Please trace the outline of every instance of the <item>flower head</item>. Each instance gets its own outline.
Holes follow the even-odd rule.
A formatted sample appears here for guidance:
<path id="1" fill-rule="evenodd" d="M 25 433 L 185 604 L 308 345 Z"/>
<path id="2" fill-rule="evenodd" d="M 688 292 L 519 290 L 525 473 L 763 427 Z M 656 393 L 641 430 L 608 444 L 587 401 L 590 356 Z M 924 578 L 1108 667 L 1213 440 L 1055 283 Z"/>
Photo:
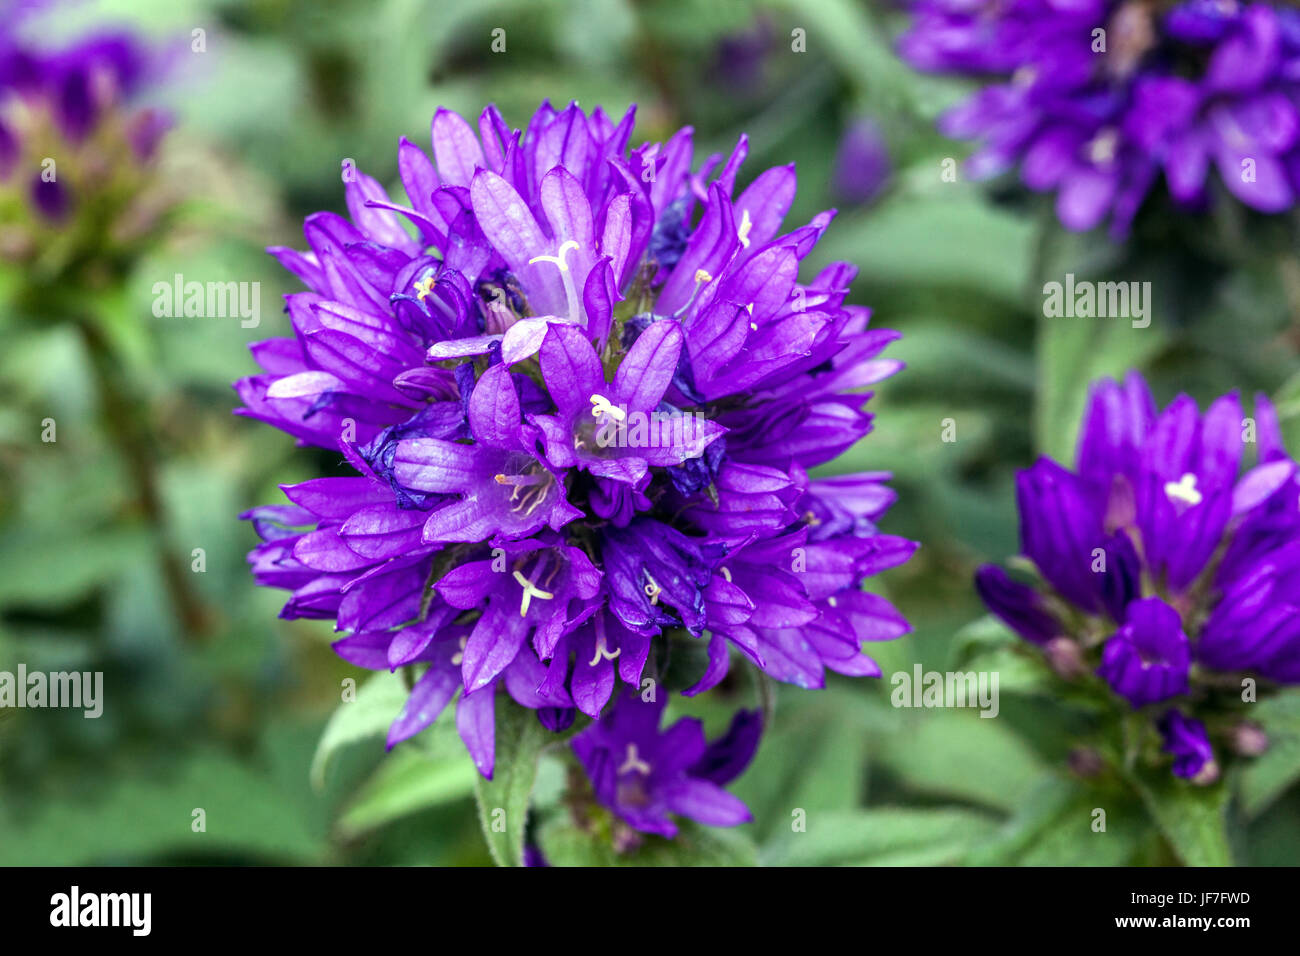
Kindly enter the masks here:
<path id="1" fill-rule="evenodd" d="M 292 591 L 283 616 L 331 618 L 346 635 L 335 648 L 365 668 L 423 668 L 389 743 L 429 725 L 459 691 L 457 725 L 484 775 L 493 770 L 492 696 L 502 689 L 551 728 L 603 715 L 619 681 L 636 688 L 659 677 L 662 656 L 651 652 L 671 635 L 702 642 L 708 661 L 687 693 L 702 693 L 726 677 L 733 648 L 776 679 L 821 687 L 827 670 L 852 675 L 879 674 L 861 643 L 898 637 L 909 625 L 883 598 L 861 592 L 865 578 L 908 559 L 914 544 L 879 532 L 875 522 L 893 500 L 881 472 L 814 480 L 807 474 L 869 433 L 866 388 L 902 367 L 877 355 L 896 334 L 868 327 L 868 310 L 844 303 L 853 268 L 838 262 L 801 284 L 798 269 L 832 219 L 828 212 L 784 234 L 780 229 L 797 185 L 791 166 L 768 170 L 739 192 L 735 183 L 748 143 L 693 170 L 691 130 L 631 149 L 632 117 L 543 105 L 521 134 L 489 106 L 476 125 L 442 109 L 432 119 L 432 156 L 404 139 L 397 154 L 405 205 L 365 173 L 345 167 L 347 217 L 319 212 L 304 223 L 308 251 L 271 250 L 309 289 L 286 297 L 293 336 L 252 346 L 263 372 L 236 383 L 245 414 L 342 456 L 355 473 L 283 487 L 291 503 L 249 512 L 264 542 L 249 556 L 258 582 Z M 686 815 L 704 789 L 655 742 L 656 713 L 639 741 L 664 805 Z M 592 731 L 579 748 L 590 757 L 605 730 Z"/>
<path id="2" fill-rule="evenodd" d="M 1162 173 L 1172 200 L 1186 207 L 1202 207 L 1210 197 L 1211 169 L 1235 198 L 1254 209 L 1273 214 L 1293 207 L 1300 187 L 1296 162 L 1300 139 L 1300 115 L 1295 104 L 1300 85 L 1295 66 L 1300 60 L 1300 12 L 1286 4 L 1240 0 L 1185 0 L 1153 3 L 1146 0 L 910 0 L 915 22 L 899 43 L 903 56 L 920 69 L 981 77 L 990 84 L 942 118 L 941 129 L 950 136 L 982 140 L 968 167 L 980 179 L 1018 166 L 1025 185 L 1036 191 L 1055 192 L 1058 217 L 1068 229 L 1087 230 L 1110 218 L 1112 234 L 1122 235 Z"/>
<path id="3" fill-rule="evenodd" d="M 692 170 L 692 132 L 629 149 L 633 118 L 544 105 L 521 134 L 489 106 L 474 126 L 447 110 L 433 117 L 433 158 L 404 138 L 397 153 L 405 205 L 358 169 L 343 169 L 349 219 L 323 211 L 305 221 L 308 252 L 273 247 L 272 253 L 309 287 L 286 298 L 293 335 L 251 347 L 264 372 L 235 383 L 245 414 L 343 456 L 354 474 L 282 486 L 291 503 L 247 512 L 264 541 L 249 557 L 258 582 L 292 592 L 284 616 L 333 619 L 344 636 L 334 649 L 360 667 L 422 670 L 389 735 L 390 746 L 428 726 L 459 693 L 456 723 L 482 774 L 494 773 L 493 697 L 502 690 L 552 728 L 568 726 L 579 713 L 602 720 L 574 742 L 601 800 L 639 829 L 671 835 L 667 811 L 723 824 L 749 817 L 719 786 L 741 770 L 757 742 L 758 723 L 744 721 L 745 758 L 708 751 L 695 723 L 681 722 L 660 737 L 658 708 L 625 701 L 607 718 L 617 681 L 638 689 L 661 676 L 653 647 L 673 634 L 703 643 L 708 663 L 685 693 L 702 693 L 727 676 L 733 648 L 776 679 L 819 688 L 829 670 L 851 675 L 879 675 L 861 643 L 901 636 L 908 624 L 884 598 L 861 592 L 863 580 L 908 558 L 915 544 L 879 532 L 875 522 L 893 500 L 881 472 L 813 480 L 807 474 L 871 431 L 862 390 L 902 366 L 877 357 L 895 334 L 867 327 L 868 310 L 844 303 L 854 268 L 836 262 L 802 285 L 797 270 L 831 220 L 831 212 L 785 234 L 779 229 L 795 192 L 793 168 L 769 169 L 736 194 L 746 142 Z M 632 810 L 632 782 L 647 804 Z"/>
<path id="4" fill-rule="evenodd" d="M 1122 384 L 1107 380 L 1094 386 L 1085 417 L 1075 472 L 1044 457 L 1018 478 L 1022 549 L 1042 580 L 1038 588 L 1012 580 L 999 567 L 987 566 L 977 571 L 976 586 L 990 610 L 1022 637 L 1042 647 L 1058 672 L 1077 678 L 1086 660 L 1111 689 L 1136 709 L 1171 701 L 1218 706 L 1217 694 L 1245 676 L 1277 683 L 1300 683 L 1300 628 L 1293 619 L 1300 602 L 1300 479 L 1295 462 L 1285 454 L 1273 408 L 1263 395 L 1256 398 L 1254 418 L 1246 417 L 1235 393 L 1220 397 L 1202 414 L 1186 395 L 1158 412 L 1143 379 L 1131 372 Z M 1256 464 L 1243 469 L 1244 448 L 1254 446 Z M 1080 666 L 1058 667 L 1067 658 Z"/>

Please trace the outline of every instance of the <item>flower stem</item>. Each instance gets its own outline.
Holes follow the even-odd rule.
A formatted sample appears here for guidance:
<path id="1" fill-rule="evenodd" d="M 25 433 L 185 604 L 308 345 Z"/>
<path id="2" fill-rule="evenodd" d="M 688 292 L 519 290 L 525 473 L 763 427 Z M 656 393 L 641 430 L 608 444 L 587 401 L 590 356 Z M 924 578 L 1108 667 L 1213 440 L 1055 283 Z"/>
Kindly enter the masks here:
<path id="1" fill-rule="evenodd" d="M 91 318 L 77 323 L 82 333 L 93 370 L 98 401 L 106 430 L 115 448 L 126 464 L 137 499 L 136 503 L 153 533 L 156 556 L 164 584 L 187 641 L 198 643 L 206 638 L 211 626 L 211 617 L 193 588 L 183 563 L 168 545 L 167 518 L 160 491 L 155 462 L 157 458 L 150 434 L 137 423 L 136 410 L 126 396 L 126 383 L 120 371 L 120 364 L 110 344 Z"/>

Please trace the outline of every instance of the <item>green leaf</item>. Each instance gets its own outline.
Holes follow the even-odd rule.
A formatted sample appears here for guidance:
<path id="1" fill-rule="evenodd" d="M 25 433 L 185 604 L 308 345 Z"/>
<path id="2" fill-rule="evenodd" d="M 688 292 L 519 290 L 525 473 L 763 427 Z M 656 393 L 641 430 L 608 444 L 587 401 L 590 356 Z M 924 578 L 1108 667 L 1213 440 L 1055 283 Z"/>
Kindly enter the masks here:
<path id="1" fill-rule="evenodd" d="M 961 666 L 973 658 L 989 652 L 1015 645 L 1020 639 L 1001 621 L 989 613 L 977 619 L 964 627 L 953 636 L 950 652 L 950 660 L 953 666 Z"/>
<path id="2" fill-rule="evenodd" d="M 535 712 L 518 705 L 501 693 L 496 699 L 495 756 L 493 779 L 487 780 L 478 775 L 476 786 L 480 822 L 494 860 L 501 866 L 522 866 L 524 842 L 531 795 L 536 778 L 540 752 L 550 736 L 537 719 Z"/>
<path id="3" fill-rule="evenodd" d="M 348 745 L 365 739 L 385 734 L 405 702 L 409 693 L 399 673 L 377 672 L 357 689 L 355 700 L 342 702 L 332 715 L 319 741 L 310 771 L 311 782 L 318 788 L 323 786 L 328 765 L 339 750 Z"/>
<path id="4" fill-rule="evenodd" d="M 1145 823 L 1145 814 L 1132 795 L 1124 791 L 1090 785 L 1051 774 L 1042 779 L 994 836 L 975 850 L 965 862 L 972 865 L 1071 866 L 1116 866 L 1128 863 L 1137 849 Z M 1097 819 L 1104 819 L 1105 830 L 1093 829 Z M 1098 818 L 1096 810 L 1105 810 L 1105 818 Z"/>
<path id="5" fill-rule="evenodd" d="M 342 815 L 338 825 L 342 836 L 353 837 L 416 811 L 467 797 L 474 792 L 477 773 L 470 758 L 464 753 L 435 758 L 416 747 L 405 746 L 399 748 L 383 761 Z"/>
<path id="6" fill-rule="evenodd" d="M 880 759 L 902 778 L 903 783 L 916 790 L 972 801 L 997 809 L 1013 810 L 1041 776 L 1045 769 L 1036 754 L 1000 720 L 981 717 L 973 710 L 910 710 L 905 712 L 908 719 L 899 732 L 882 737 Z"/>
<path id="7" fill-rule="evenodd" d="M 16 603 L 34 607 L 61 607 L 72 603 L 94 588 L 120 576 L 124 566 L 150 561 L 150 537 L 141 531 L 121 527 L 89 532 L 79 531 L 74 535 L 66 534 L 52 539 L 24 529 L 0 539 L 0 566 L 6 570 L 0 577 L 0 605 Z"/>
<path id="8" fill-rule="evenodd" d="M 1036 652 L 1027 652 L 1028 645 L 992 615 L 987 615 L 962 628 L 954 637 L 949 666 L 955 671 L 971 671 L 998 674 L 998 693 L 1013 692 L 1028 693 L 1047 690 L 1048 675 Z"/>
<path id="9" fill-rule="evenodd" d="M 1130 778 L 1142 799 L 1149 813 L 1181 861 L 1190 866 L 1231 866 L 1232 859 L 1227 832 L 1227 808 L 1230 790 L 1223 782 L 1204 788 L 1166 772 L 1155 780 L 1135 775 Z"/>
<path id="10" fill-rule="evenodd" d="M 871 810 L 811 813 L 806 816 L 806 832 L 786 832 L 764 847 L 761 858 L 764 865 L 809 866 L 848 865 L 921 866 L 959 863 L 976 842 L 991 835 L 996 825 L 991 817 L 974 811 L 959 809 L 880 808 Z"/>
<path id="11" fill-rule="evenodd" d="M 0 866 L 77 866 L 143 863 L 169 854 L 216 859 L 234 853 L 268 862 L 296 864 L 323 862 L 325 850 L 323 834 L 313 833 L 303 806 L 273 782 L 262 766 L 252 766 L 206 746 L 158 773 L 134 766 L 130 776 L 105 778 L 100 785 L 44 803 L 33 815 L 19 818 L 0 807 Z M 205 829 L 194 830 L 201 818 Z"/>
<path id="12" fill-rule="evenodd" d="M 835 224 L 817 250 L 818 262 L 846 258 L 859 267 L 860 284 L 890 288 L 908 284 L 926 288 L 958 288 L 978 292 L 995 301 L 1021 307 L 1027 284 L 1034 232 L 1023 218 L 992 208 L 977 189 L 959 184 L 944 184 L 923 192 L 902 192 L 864 213 L 849 214 Z M 935 158 L 933 181 L 938 181 L 939 157 Z"/>
<path id="13" fill-rule="evenodd" d="M 1039 319 L 1039 376 L 1040 388 L 1035 415 L 1035 445 L 1040 452 L 1062 462 L 1073 462 L 1077 435 L 1085 408 L 1090 384 L 1099 378 L 1110 377 L 1119 379 L 1130 369 L 1141 368 L 1165 346 L 1165 335 L 1154 326 L 1133 329 L 1129 320 L 1120 318 L 1044 318 Z"/>
<path id="14" fill-rule="evenodd" d="M 1253 713 L 1254 718 L 1268 736 L 1269 746 L 1265 753 L 1247 763 L 1239 781 L 1242 809 L 1247 818 L 1254 818 L 1265 810 L 1294 783 L 1300 779 L 1300 692 L 1289 691 L 1263 701 L 1256 706 Z"/>
<path id="15" fill-rule="evenodd" d="M 757 851 L 748 834 L 739 828 L 711 828 L 689 821 L 679 821 L 678 835 L 671 840 L 655 836 L 645 836 L 640 846 L 630 852 L 616 853 L 611 843 L 607 827 L 580 828 L 565 815 L 557 815 L 539 829 L 539 843 L 548 863 L 554 866 L 632 866 L 655 867 L 688 866 L 755 866 L 758 861 Z"/>

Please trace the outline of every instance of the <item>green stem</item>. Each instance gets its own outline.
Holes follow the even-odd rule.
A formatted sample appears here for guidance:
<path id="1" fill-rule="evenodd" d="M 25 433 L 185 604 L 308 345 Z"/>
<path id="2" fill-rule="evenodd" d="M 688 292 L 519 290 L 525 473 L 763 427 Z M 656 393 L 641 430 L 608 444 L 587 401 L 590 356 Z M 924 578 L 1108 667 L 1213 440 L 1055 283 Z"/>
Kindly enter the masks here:
<path id="1" fill-rule="evenodd" d="M 166 511 L 162 501 L 155 465 L 157 458 L 149 432 L 137 424 L 136 409 L 126 397 L 126 384 L 121 374 L 118 360 L 104 335 L 88 318 L 78 323 L 91 361 L 100 409 L 108 435 L 127 466 L 139 509 L 153 532 L 156 557 L 167 593 L 182 625 L 185 639 L 197 643 L 206 638 L 211 626 L 211 618 L 195 591 L 183 562 L 171 549 L 168 543 Z"/>

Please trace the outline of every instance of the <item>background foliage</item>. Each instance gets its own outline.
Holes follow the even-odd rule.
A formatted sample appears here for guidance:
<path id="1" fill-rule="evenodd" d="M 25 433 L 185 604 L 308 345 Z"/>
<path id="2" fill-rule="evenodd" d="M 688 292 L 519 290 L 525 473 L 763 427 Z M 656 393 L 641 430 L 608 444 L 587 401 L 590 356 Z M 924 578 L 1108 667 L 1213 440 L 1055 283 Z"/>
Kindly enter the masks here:
<path id="1" fill-rule="evenodd" d="M 834 470 L 891 469 L 901 498 L 884 527 L 925 544 L 882 584 L 915 625 L 914 635 L 874 648 L 885 672 L 995 667 L 1002 675 L 1001 714 L 892 708 L 887 682 L 837 680 L 820 694 L 776 688 L 774 722 L 755 763 L 734 787 L 757 819 L 739 832 L 687 831 L 674 849 L 652 841 L 638 861 L 815 864 L 1294 862 L 1300 854 L 1300 700 L 1282 697 L 1262 716 L 1276 747 L 1239 778 L 1207 791 L 1168 791 L 1170 780 L 1081 782 L 1065 769 L 1070 740 L 1092 717 L 1047 696 L 1007 635 L 986 621 L 969 585 L 973 567 L 1017 551 L 1012 475 L 1041 452 L 1069 459 L 1088 380 L 1136 366 L 1151 374 L 1162 401 L 1185 389 L 1203 402 L 1232 387 L 1274 394 L 1300 449 L 1300 390 L 1293 223 L 1147 216 L 1125 249 L 1097 236 L 1059 236 L 1041 205 L 1007 185 L 941 181 L 940 163 L 963 149 L 936 136 L 932 120 L 961 88 L 908 70 L 890 52 L 897 14 L 856 0 L 465 0 L 121 0 L 70 5 L 48 24 L 52 35 L 73 35 L 92 22 L 125 21 L 179 50 L 164 100 L 179 118 L 164 155 L 167 180 L 185 200 L 168 240 L 103 289 L 70 289 L 81 327 L 52 302 L 17 303 L 23 275 L 0 267 L 0 669 L 104 670 L 107 704 L 99 721 L 65 711 L 0 711 L 0 863 L 225 863 L 478 864 L 519 858 L 518 843 L 483 840 L 475 812 L 476 778 L 451 729 L 438 724 L 384 758 L 381 735 L 405 696 L 398 677 L 364 675 L 332 656 L 327 627 L 276 619 L 282 595 L 254 588 L 242 560 L 255 536 L 233 516 L 329 464 L 270 429 L 231 417 L 230 381 L 253 370 L 246 343 L 289 331 L 277 302 L 294 284 L 261 249 L 300 243 L 300 218 L 321 208 L 342 211 L 341 160 L 392 183 L 399 135 L 421 141 L 439 104 L 473 115 L 492 100 L 519 126 L 543 97 L 619 111 L 638 102 L 638 137 L 661 138 L 690 123 L 705 151 L 728 151 L 742 130 L 752 137 L 746 174 L 795 160 L 801 187 L 791 223 L 836 204 L 842 211 L 811 265 L 847 258 L 861 269 L 852 297 L 906 337 L 890 351 L 910 366 L 872 401 L 879 427 Z M 1041 282 L 1066 272 L 1153 281 L 1157 300 L 1152 325 L 1041 319 Z M 236 319 L 154 319 L 151 286 L 178 273 L 189 279 L 261 283 L 262 327 L 245 330 Z M 831 175 L 843 132 L 865 116 L 883 131 L 895 170 L 882 196 L 866 206 L 844 205 Z M 553 862 L 620 862 L 560 812 L 563 766 L 543 752 L 534 785 L 536 838 Z M 753 705 L 755 687 L 743 680 L 693 708 L 717 734 L 736 705 Z M 97 373 L 85 323 L 111 341 L 112 374 Z M 530 781 L 497 779 L 494 805 L 507 806 Z M 338 709 L 342 680 L 361 683 L 358 701 Z M 1108 832 L 1091 832 L 1091 808 L 1107 808 Z M 507 29 L 507 53 L 490 53 L 490 31 Z M 39 442 L 44 417 L 58 421 L 58 442 Z M 207 30 L 207 52 L 189 52 L 192 29 Z M 792 29 L 806 30 L 808 53 L 791 53 Z M 206 571 L 189 572 L 191 549 L 205 549 Z M 191 810 L 205 808 L 207 832 L 191 832 Z M 794 809 L 807 811 L 807 833 L 791 832 Z M 940 441 L 944 419 L 955 421 L 957 442 Z"/>

